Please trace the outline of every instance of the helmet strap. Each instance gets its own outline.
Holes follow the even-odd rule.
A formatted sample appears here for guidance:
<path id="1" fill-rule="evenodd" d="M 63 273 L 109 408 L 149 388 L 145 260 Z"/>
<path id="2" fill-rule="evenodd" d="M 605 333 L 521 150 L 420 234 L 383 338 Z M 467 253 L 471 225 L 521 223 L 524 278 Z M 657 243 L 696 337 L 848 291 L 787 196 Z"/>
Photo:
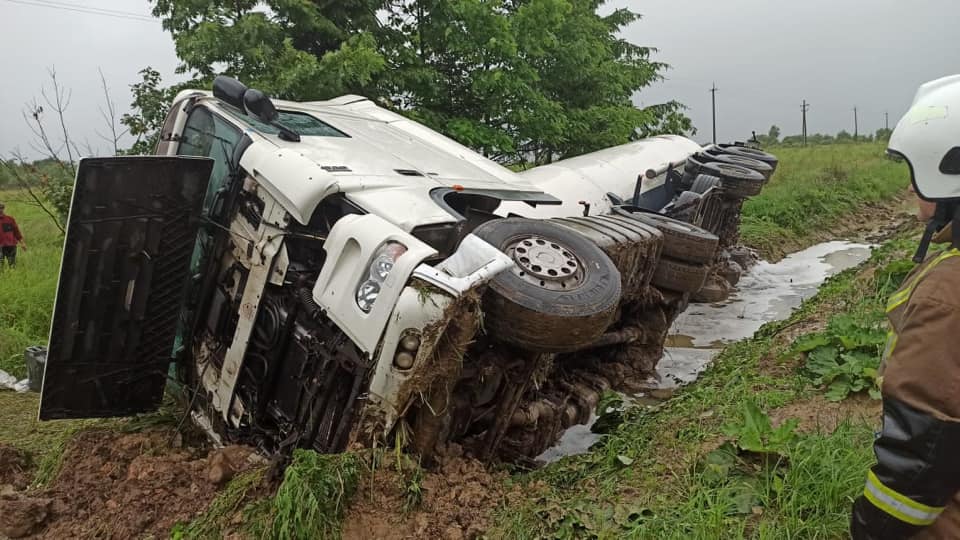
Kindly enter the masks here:
<path id="1" fill-rule="evenodd" d="M 925 230 L 913 259 L 914 263 L 920 263 L 925 259 L 931 241 L 934 235 L 949 223 L 952 223 L 952 237 L 951 241 L 954 247 L 960 246 L 960 205 L 950 202 L 937 202 L 935 213 L 933 217 L 928 223 Z"/>

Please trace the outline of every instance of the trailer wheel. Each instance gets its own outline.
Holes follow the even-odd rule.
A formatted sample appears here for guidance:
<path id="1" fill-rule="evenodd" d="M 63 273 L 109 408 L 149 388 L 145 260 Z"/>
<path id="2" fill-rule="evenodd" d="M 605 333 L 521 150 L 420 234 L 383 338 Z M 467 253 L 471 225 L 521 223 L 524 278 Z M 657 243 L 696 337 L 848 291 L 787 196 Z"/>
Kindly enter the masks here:
<path id="1" fill-rule="evenodd" d="M 709 264 L 696 264 L 679 261 L 664 257 L 659 262 L 652 279 L 651 284 L 658 288 L 683 293 L 696 293 L 703 287 L 710 272 Z"/>
<path id="2" fill-rule="evenodd" d="M 701 174 L 696 177 L 690 189 L 690 191 L 700 194 L 704 194 L 710 189 L 720 184 L 720 178 L 712 175 Z"/>
<path id="3" fill-rule="evenodd" d="M 541 352 L 569 352 L 584 348 L 595 342 L 613 322 L 621 295 L 621 276 L 613 262 L 597 245 L 575 231 L 549 222 L 519 218 L 510 218 L 487 221 L 472 232 L 513 258 L 515 265 L 512 269 L 498 274 L 491 282 L 483 299 L 483 326 L 491 337 L 527 350 Z"/>
<path id="4" fill-rule="evenodd" d="M 767 163 L 771 167 L 772 172 L 776 170 L 778 163 L 778 158 L 772 154 L 753 148 L 737 146 L 724 146 L 721 151 L 729 154 L 738 155 Z"/>
<path id="5" fill-rule="evenodd" d="M 674 200 L 670 217 L 685 222 L 692 223 L 696 216 L 700 201 L 702 198 L 701 194 L 694 191 L 684 191 Z"/>
<path id="6" fill-rule="evenodd" d="M 708 231 L 685 222 L 671 218 L 660 214 L 639 212 L 628 216 L 660 230 L 664 238 L 662 255 L 681 261 L 692 263 L 708 263 L 712 261 L 716 253 L 719 241 L 717 236 Z"/>
<path id="7" fill-rule="evenodd" d="M 719 162 L 737 165 L 757 171 L 763 176 L 765 180 L 769 180 L 773 173 L 773 167 L 768 163 L 741 155 L 726 153 L 725 148 L 720 151 L 715 153 L 704 153 L 706 162 Z"/>
<path id="8" fill-rule="evenodd" d="M 759 194 L 765 182 L 763 175 L 756 171 L 734 164 L 718 162 L 703 163 L 701 170 L 706 173 L 720 177 L 722 186 L 726 194 L 733 198 L 747 198 Z"/>

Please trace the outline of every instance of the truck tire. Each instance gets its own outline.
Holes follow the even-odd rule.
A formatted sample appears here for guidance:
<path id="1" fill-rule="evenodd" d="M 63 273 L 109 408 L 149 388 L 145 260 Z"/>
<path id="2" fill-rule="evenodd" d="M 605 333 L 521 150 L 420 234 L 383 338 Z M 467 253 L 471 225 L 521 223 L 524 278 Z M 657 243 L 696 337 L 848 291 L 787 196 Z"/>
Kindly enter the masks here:
<path id="1" fill-rule="evenodd" d="M 704 173 L 720 177 L 721 185 L 728 196 L 738 199 L 751 197 L 760 193 L 765 182 L 764 177 L 758 172 L 739 165 L 720 162 L 712 162 L 702 164 L 701 169 Z"/>
<path id="2" fill-rule="evenodd" d="M 658 288 L 683 293 L 696 293 L 703 287 L 710 272 L 710 267 L 706 264 L 693 264 L 664 257 L 660 261 L 652 279 L 651 284 Z"/>
<path id="3" fill-rule="evenodd" d="M 727 146 L 722 148 L 722 151 L 729 154 L 738 155 L 766 163 L 771 167 L 772 171 L 776 170 L 778 163 L 778 158 L 771 154 L 758 149 L 739 146 Z"/>
<path id="4" fill-rule="evenodd" d="M 736 154 L 732 154 L 723 152 L 708 153 L 703 154 L 706 156 L 705 161 L 722 162 L 742 166 L 756 171 L 763 175 L 765 180 L 769 180 L 773 173 L 773 169 L 768 163 Z"/>
<path id="5" fill-rule="evenodd" d="M 692 223 L 696 216 L 702 196 L 698 193 L 693 191 L 683 191 L 673 202 L 673 209 L 670 213 L 670 217 L 685 222 Z"/>
<path id="6" fill-rule="evenodd" d="M 628 216 L 660 230 L 664 237 L 662 254 L 666 257 L 670 257 L 679 261 L 699 264 L 711 262 L 715 256 L 719 242 L 719 238 L 710 232 L 688 223 L 655 213 L 636 212 Z"/>
<path id="7" fill-rule="evenodd" d="M 514 259 L 515 267 L 497 275 L 491 282 L 483 298 L 483 326 L 490 337 L 530 351 L 543 352 L 570 352 L 584 348 L 595 342 L 614 321 L 621 294 L 621 276 L 613 262 L 598 246 L 582 235 L 568 228 L 550 222 L 520 218 L 490 220 L 476 228 L 473 233 L 499 249 Z"/>
<path id="8" fill-rule="evenodd" d="M 700 173 L 700 169 L 702 165 L 702 161 L 698 159 L 696 155 L 692 155 L 687 158 L 685 162 L 684 169 L 684 174 L 694 178 Z"/>
<path id="9" fill-rule="evenodd" d="M 704 174 L 698 174 L 689 190 L 699 194 L 704 194 L 710 189 L 720 184 L 720 177 Z"/>

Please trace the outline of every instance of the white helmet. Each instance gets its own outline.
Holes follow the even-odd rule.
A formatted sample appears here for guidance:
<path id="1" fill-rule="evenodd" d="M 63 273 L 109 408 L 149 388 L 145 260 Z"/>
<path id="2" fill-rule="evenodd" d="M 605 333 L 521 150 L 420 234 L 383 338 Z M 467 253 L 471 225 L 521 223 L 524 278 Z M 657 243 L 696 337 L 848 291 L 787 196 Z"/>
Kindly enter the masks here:
<path id="1" fill-rule="evenodd" d="M 902 157 L 908 162 L 916 192 L 924 199 L 934 201 L 960 200 L 960 75 L 952 75 L 923 84 L 918 90 L 910 109 L 897 124 L 888 143 L 888 152 Z"/>

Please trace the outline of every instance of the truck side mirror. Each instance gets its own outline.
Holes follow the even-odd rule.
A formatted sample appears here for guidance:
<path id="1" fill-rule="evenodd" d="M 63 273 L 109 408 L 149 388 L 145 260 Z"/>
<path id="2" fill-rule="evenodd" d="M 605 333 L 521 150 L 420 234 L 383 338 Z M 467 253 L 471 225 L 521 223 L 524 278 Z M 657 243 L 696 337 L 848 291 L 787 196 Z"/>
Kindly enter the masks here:
<path id="1" fill-rule="evenodd" d="M 261 91 L 254 89 L 247 89 L 243 95 L 243 108 L 247 113 L 252 115 L 262 122 L 269 124 L 273 123 L 277 119 L 278 115 L 276 108 L 268 97 Z"/>
<path id="2" fill-rule="evenodd" d="M 241 110 L 244 110 L 244 95 L 249 89 L 239 81 L 230 77 L 220 75 L 215 78 L 213 84 L 213 96 Z"/>

